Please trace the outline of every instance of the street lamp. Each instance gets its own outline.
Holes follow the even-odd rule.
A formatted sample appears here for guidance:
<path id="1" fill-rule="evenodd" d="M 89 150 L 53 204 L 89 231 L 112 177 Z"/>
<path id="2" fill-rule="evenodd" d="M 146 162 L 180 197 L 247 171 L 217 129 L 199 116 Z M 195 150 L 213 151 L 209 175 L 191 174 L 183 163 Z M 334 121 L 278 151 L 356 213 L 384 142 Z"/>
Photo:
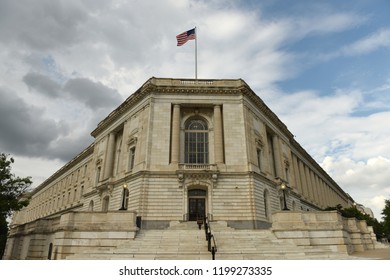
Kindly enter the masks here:
<path id="1" fill-rule="evenodd" d="M 127 184 L 125 184 L 123 185 L 122 198 L 122 204 L 120 209 L 118 210 L 127 210 L 126 200 L 127 198 L 128 193 Z"/>
<path id="2" fill-rule="evenodd" d="M 282 210 L 285 211 L 289 211 L 288 206 L 287 208 L 286 197 L 286 192 L 288 187 L 287 186 L 283 181 L 281 185 L 280 184 L 280 189 L 281 189 L 283 194 L 283 198 L 284 206 Z"/>

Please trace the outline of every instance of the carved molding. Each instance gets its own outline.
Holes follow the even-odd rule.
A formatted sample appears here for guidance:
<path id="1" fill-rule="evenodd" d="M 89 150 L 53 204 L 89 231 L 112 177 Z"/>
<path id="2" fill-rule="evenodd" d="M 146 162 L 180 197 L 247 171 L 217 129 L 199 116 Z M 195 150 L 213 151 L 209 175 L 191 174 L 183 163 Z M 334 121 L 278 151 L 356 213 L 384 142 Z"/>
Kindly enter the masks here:
<path id="1" fill-rule="evenodd" d="M 107 194 L 107 195 L 112 196 L 112 193 L 114 188 L 113 184 L 111 184 L 107 182 L 104 183 L 96 186 L 96 190 L 98 191 L 99 195 L 101 198 Z"/>
<path id="2" fill-rule="evenodd" d="M 263 137 L 259 135 L 259 136 L 256 137 L 255 140 L 257 146 L 264 147 L 264 142 L 262 138 Z"/>
<path id="3" fill-rule="evenodd" d="M 133 136 L 134 137 L 129 137 L 128 142 L 127 140 L 127 145 L 130 146 L 135 146 L 137 142 L 137 137 Z"/>
<path id="4" fill-rule="evenodd" d="M 96 166 L 102 165 L 103 159 L 102 158 L 98 158 L 96 161 Z"/>
<path id="5" fill-rule="evenodd" d="M 212 186 L 214 189 L 217 185 L 218 179 L 218 172 L 214 171 L 215 172 L 188 172 L 180 171 L 177 173 L 178 179 L 179 187 L 182 188 L 185 186 L 197 185 L 201 185 Z"/>

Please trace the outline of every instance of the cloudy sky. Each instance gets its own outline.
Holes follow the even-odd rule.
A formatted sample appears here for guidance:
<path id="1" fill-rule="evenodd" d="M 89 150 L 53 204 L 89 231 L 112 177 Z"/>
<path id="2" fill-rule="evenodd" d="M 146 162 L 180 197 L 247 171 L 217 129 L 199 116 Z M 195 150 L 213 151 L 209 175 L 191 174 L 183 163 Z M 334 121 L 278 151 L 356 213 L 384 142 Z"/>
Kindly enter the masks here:
<path id="1" fill-rule="evenodd" d="M 300 143 L 356 201 L 372 208 L 378 220 L 385 200 L 390 198 L 390 40 L 390 2 L 386 0 L 346 0 L 342 1 L 276 0 L 249 1 L 237 0 L 131 0 L 127 1 L 81 0 L 0 0 L 0 151 L 11 154 L 16 160 L 13 171 L 20 176 L 32 176 L 35 187 L 92 142 L 90 133 L 103 118 L 152 76 L 161 77 L 194 78 L 194 40 L 180 47 L 176 46 L 176 35 L 196 26 L 198 34 L 198 78 L 243 78 L 284 122 Z"/>

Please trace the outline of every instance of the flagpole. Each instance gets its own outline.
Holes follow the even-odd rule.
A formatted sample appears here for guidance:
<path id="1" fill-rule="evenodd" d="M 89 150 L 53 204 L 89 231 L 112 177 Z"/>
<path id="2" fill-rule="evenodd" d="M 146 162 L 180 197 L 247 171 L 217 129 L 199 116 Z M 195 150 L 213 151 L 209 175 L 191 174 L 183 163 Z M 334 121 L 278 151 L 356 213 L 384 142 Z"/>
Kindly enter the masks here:
<path id="1" fill-rule="evenodd" d="M 196 26 L 195 29 L 195 80 L 197 80 L 197 38 L 198 36 L 196 30 Z"/>

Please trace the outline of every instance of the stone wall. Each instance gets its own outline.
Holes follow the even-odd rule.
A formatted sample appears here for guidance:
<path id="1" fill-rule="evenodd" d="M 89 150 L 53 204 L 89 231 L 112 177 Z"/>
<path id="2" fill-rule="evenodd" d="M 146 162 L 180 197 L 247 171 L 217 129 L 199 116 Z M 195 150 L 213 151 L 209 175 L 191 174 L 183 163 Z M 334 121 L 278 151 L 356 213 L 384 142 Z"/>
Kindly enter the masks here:
<path id="1" fill-rule="evenodd" d="M 357 220 L 354 218 L 344 218 L 336 211 L 319 211 L 301 212 L 286 211 L 273 213 L 272 220 L 273 220 L 272 229 L 277 238 L 290 240 L 299 246 L 306 246 L 317 247 L 322 249 L 326 249 L 332 252 L 339 252 L 349 254 L 355 252 L 375 249 L 377 245 L 373 228 L 366 225 L 366 220 Z"/>
<path id="2" fill-rule="evenodd" d="M 33 222 L 12 228 L 7 243 L 4 259 L 64 259 L 68 256 L 91 249 L 101 248 L 106 251 L 129 239 L 134 239 L 137 231 L 136 222 L 136 213 L 131 211 L 114 211 L 110 212 L 72 212 L 64 214 L 60 217 L 40 219 Z"/>

